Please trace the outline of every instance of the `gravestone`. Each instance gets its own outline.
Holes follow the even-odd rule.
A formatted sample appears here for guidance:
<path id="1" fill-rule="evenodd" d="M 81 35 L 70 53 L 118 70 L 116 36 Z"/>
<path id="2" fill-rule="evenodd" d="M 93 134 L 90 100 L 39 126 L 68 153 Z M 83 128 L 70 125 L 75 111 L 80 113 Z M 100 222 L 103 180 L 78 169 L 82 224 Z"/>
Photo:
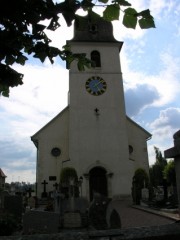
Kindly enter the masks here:
<path id="1" fill-rule="evenodd" d="M 106 219 L 107 212 L 107 208 L 111 200 L 108 198 L 101 195 L 97 193 L 95 193 L 94 196 L 94 198 L 89 208 L 89 222 L 91 226 L 98 230 L 104 230 L 108 228 L 107 220 Z"/>
<path id="2" fill-rule="evenodd" d="M 31 209 L 35 208 L 36 206 L 36 202 L 35 198 L 31 196 L 31 197 L 28 198 L 28 205 L 30 208 Z"/>
<path id="3" fill-rule="evenodd" d="M 165 158 L 174 158 L 175 164 L 176 179 L 177 189 L 178 198 L 179 206 L 179 215 L 180 213 L 180 130 L 178 131 L 173 135 L 174 141 L 174 147 L 171 148 L 164 151 L 164 154 Z"/>
<path id="4" fill-rule="evenodd" d="M 69 202 L 68 208 L 66 212 L 64 212 L 64 218 L 63 227 L 66 228 L 78 228 L 82 227 L 81 216 L 80 211 L 77 210 L 75 204 L 76 199 L 75 196 L 75 184 L 73 179 L 70 179 L 69 193 L 68 204 Z"/>
<path id="5" fill-rule="evenodd" d="M 164 190 L 163 186 L 157 186 L 155 193 L 155 197 L 156 201 L 160 201 L 164 200 Z"/>
<path id="6" fill-rule="evenodd" d="M 147 188 L 142 188 L 141 191 L 141 200 L 140 204 L 143 206 L 147 206 L 148 205 L 149 195 L 149 189 Z"/>
<path id="7" fill-rule="evenodd" d="M 60 211 L 61 215 L 64 216 L 65 216 L 65 220 L 63 224 L 64 227 L 69 227 L 70 225 L 71 224 L 73 228 L 78 227 L 87 227 L 88 223 L 88 211 L 89 203 L 87 199 L 83 197 L 77 197 L 79 198 L 74 198 L 74 204 L 75 214 L 70 214 L 68 213 L 72 213 L 71 208 L 71 199 L 61 198 Z M 70 216 L 72 216 L 75 221 L 75 218 L 78 224 L 73 224 L 71 220 L 69 221 Z M 81 218 L 81 222 L 80 220 L 77 220 Z M 69 222 L 69 223 L 66 222 L 70 221 Z M 76 215 L 78 216 L 75 216 Z"/>
<path id="8" fill-rule="evenodd" d="M 57 191 L 57 189 L 53 192 L 54 206 L 54 211 L 60 213 L 60 209 L 61 199 L 61 195 L 59 191 Z"/>
<path id="9" fill-rule="evenodd" d="M 149 197 L 149 189 L 145 188 L 144 187 L 141 191 L 142 200 L 148 201 Z"/>
<path id="10" fill-rule="evenodd" d="M 114 209 L 113 210 L 111 213 L 110 218 L 110 228 L 113 229 L 117 229 L 121 228 L 121 220 L 118 212 Z"/>

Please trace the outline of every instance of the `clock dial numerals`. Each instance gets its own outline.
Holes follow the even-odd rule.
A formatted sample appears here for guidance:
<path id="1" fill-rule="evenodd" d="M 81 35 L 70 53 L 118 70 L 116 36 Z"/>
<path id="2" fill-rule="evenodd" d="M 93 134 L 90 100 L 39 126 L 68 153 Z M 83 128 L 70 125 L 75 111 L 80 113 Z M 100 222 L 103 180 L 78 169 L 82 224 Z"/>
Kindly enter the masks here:
<path id="1" fill-rule="evenodd" d="M 87 80 L 85 85 L 86 89 L 91 95 L 98 96 L 102 94 L 106 91 L 107 87 L 107 85 L 105 81 L 100 77 L 96 76 L 94 76 L 92 77 Z"/>

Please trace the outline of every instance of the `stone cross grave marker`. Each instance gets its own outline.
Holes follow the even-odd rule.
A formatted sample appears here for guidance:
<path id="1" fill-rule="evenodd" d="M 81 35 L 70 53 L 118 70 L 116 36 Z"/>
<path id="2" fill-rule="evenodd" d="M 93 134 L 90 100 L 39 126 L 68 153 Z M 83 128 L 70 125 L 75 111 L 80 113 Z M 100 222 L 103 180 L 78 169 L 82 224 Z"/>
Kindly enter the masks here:
<path id="1" fill-rule="evenodd" d="M 41 196 L 43 197 L 41 198 L 46 198 L 47 197 L 46 186 L 48 183 L 48 181 L 47 183 L 45 179 L 41 184 L 43 184 L 43 191 Z"/>
<path id="2" fill-rule="evenodd" d="M 29 187 L 26 192 L 30 195 L 28 196 L 30 199 L 32 192 L 32 191 L 31 187 Z"/>

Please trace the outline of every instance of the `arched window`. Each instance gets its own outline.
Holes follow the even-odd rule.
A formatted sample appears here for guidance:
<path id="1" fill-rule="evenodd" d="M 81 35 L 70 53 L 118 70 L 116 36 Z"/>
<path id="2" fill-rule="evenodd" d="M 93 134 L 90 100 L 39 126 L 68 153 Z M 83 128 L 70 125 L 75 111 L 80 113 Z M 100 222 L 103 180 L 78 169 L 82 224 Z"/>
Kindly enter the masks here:
<path id="1" fill-rule="evenodd" d="M 133 148 L 130 144 L 129 146 L 129 154 L 132 154 L 133 152 Z"/>
<path id="2" fill-rule="evenodd" d="M 100 54 L 98 51 L 92 51 L 91 54 L 91 61 L 93 61 L 92 66 L 93 67 L 101 67 L 101 63 Z"/>

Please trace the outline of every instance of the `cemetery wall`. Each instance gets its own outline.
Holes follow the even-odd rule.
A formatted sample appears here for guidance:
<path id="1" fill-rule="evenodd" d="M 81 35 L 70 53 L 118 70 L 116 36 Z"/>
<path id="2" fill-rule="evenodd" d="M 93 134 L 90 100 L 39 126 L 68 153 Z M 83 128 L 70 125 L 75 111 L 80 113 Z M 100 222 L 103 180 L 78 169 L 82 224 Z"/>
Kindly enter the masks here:
<path id="1" fill-rule="evenodd" d="M 11 236 L 7 236 L 1 237 L 1 240 L 65 240 L 63 239 L 72 240 L 86 240 L 90 239 L 99 240 L 112 240 L 110 239 L 117 240 L 170 240 L 168 239 L 179 240 L 180 238 L 180 222 L 176 222 L 176 223 L 166 225 L 149 227 L 131 228 L 124 229 L 118 230 L 113 230 L 91 231 L 80 231 L 66 230 L 60 233 L 56 234 L 49 234 L 33 235 Z"/>

